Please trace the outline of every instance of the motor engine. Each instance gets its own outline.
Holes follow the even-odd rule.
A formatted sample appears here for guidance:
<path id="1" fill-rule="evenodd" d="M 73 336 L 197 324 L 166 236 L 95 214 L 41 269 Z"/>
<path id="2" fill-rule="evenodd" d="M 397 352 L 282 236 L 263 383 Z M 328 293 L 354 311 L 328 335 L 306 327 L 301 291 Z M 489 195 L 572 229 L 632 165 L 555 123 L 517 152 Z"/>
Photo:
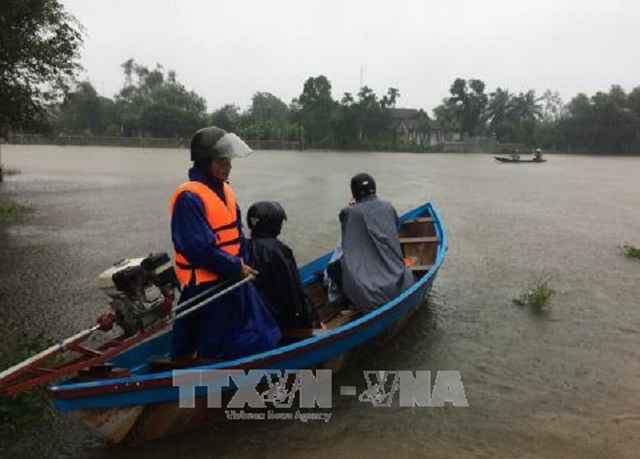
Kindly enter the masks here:
<path id="1" fill-rule="evenodd" d="M 115 314 L 115 323 L 124 330 L 126 336 L 130 336 L 152 325 L 168 315 L 171 311 L 175 297 L 175 291 L 179 286 L 170 257 L 165 253 L 151 254 L 145 258 L 137 258 L 121 260 L 99 275 L 99 286 L 111 299 L 110 304 Z"/>

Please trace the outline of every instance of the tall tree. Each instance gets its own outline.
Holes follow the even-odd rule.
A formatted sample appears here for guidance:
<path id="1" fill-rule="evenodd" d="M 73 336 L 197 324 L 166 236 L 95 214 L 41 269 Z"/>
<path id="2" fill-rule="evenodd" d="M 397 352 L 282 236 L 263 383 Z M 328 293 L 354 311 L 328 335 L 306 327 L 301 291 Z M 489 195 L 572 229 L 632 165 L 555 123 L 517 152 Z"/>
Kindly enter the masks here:
<path id="1" fill-rule="evenodd" d="M 150 70 L 131 59 L 122 64 L 125 75 L 125 84 L 121 91 L 116 95 L 116 101 L 122 114 L 125 134 L 143 134 L 155 137 L 188 137 L 205 123 L 206 117 L 206 104 L 203 98 L 192 91 L 188 91 L 177 79 L 175 72 L 171 70 L 165 75 L 162 67 L 158 64 L 155 69 Z"/>
<path id="2" fill-rule="evenodd" d="M 548 122 L 558 121 L 565 112 L 564 104 L 560 95 L 558 92 L 554 92 L 550 90 L 546 90 L 540 100 L 542 104 L 542 117 L 543 121 Z"/>
<path id="3" fill-rule="evenodd" d="M 269 140 L 281 140 L 291 138 L 289 122 L 289 109 L 285 103 L 271 93 L 265 92 L 256 92 L 252 98 L 252 105 L 247 114 L 241 118 L 239 132 L 245 137 L 250 139 Z M 293 126 L 293 140 L 297 140 L 297 135 Z"/>
<path id="4" fill-rule="evenodd" d="M 442 102 L 445 107 L 435 109 L 437 116 L 441 115 L 451 119 L 453 123 L 460 126 L 461 133 L 471 136 L 477 135 L 482 133 L 484 127 L 482 123 L 485 109 L 488 101 L 488 97 L 484 92 L 485 88 L 485 84 L 480 80 L 475 79 L 465 80 L 461 78 L 457 78 L 450 88 L 450 92 L 451 96 Z M 451 126 L 447 126 L 450 131 Z"/>
<path id="5" fill-rule="evenodd" d="M 495 92 L 491 93 L 487 105 L 485 115 L 490 133 L 495 134 L 498 140 L 503 141 L 512 141 L 512 136 L 513 128 L 512 124 L 509 120 L 509 115 L 512 105 L 512 96 L 507 89 L 497 88 Z"/>
<path id="6" fill-rule="evenodd" d="M 542 109 L 534 90 L 530 90 L 525 93 L 521 93 L 513 97 L 509 113 L 509 117 L 515 128 L 516 134 L 514 140 L 533 146 L 535 135 L 535 131 L 539 121 L 542 117 Z"/>
<path id="7" fill-rule="evenodd" d="M 380 101 L 377 96 L 371 88 L 363 86 L 358 94 L 358 99 L 354 107 L 357 114 L 359 129 L 359 139 L 362 141 L 376 138 L 380 138 L 388 134 L 389 120 L 390 122 L 389 110 L 390 102 L 386 95 Z"/>
<path id="8" fill-rule="evenodd" d="M 310 77 L 305 81 L 302 93 L 298 99 L 294 100 L 293 104 L 299 106 L 299 117 L 302 123 L 306 137 L 305 141 L 310 144 L 323 145 L 330 145 L 332 141 L 332 131 L 331 126 L 335 113 L 336 104 L 331 95 L 331 84 L 327 78 L 322 74 L 317 77 Z"/>
<path id="9" fill-rule="evenodd" d="M 254 120 L 259 121 L 269 121 L 282 123 L 287 121 L 289 111 L 287 105 L 273 94 L 266 92 L 256 92 L 252 98 L 252 105 L 250 111 L 250 113 Z"/>
<path id="10" fill-rule="evenodd" d="M 117 132 L 117 121 L 114 102 L 110 99 L 99 96 L 92 84 L 88 80 L 77 84 L 75 90 L 67 94 L 63 103 L 60 107 L 60 114 L 57 123 L 57 127 L 60 132 L 67 134 L 98 135 L 106 135 L 108 128 L 112 133 Z"/>
<path id="11" fill-rule="evenodd" d="M 212 113 L 211 118 L 211 124 L 231 132 L 238 130 L 240 120 L 241 116 L 239 107 L 232 104 L 227 104 Z"/>
<path id="12" fill-rule="evenodd" d="M 3 0 L 0 4 L 0 136 L 11 130 L 45 130 L 49 125 L 46 110 L 48 104 L 58 100 L 69 87 L 76 72 L 79 68 L 78 57 L 79 48 L 82 43 L 81 26 L 74 17 L 67 13 L 57 0 Z"/>
<path id="13" fill-rule="evenodd" d="M 629 107 L 629 100 L 624 90 L 618 85 L 613 85 L 608 93 L 598 92 L 592 98 L 592 106 L 594 115 L 593 140 L 591 149 L 599 153 L 609 154 L 616 153 L 630 153 L 640 146 L 640 119 Z"/>
<path id="14" fill-rule="evenodd" d="M 383 109 L 394 108 L 396 104 L 397 100 L 400 96 L 400 91 L 396 88 L 390 87 L 387 92 L 387 94 L 382 97 L 381 101 L 381 105 Z"/>

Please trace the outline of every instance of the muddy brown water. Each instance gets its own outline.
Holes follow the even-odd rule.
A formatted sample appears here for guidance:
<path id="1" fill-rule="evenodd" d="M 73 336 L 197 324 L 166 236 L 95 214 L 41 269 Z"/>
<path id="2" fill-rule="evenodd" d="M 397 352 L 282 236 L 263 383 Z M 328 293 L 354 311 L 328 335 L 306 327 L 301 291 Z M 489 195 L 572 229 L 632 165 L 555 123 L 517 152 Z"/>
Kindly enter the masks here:
<path id="1" fill-rule="evenodd" d="M 294 248 L 300 265 L 331 248 L 338 235 L 337 214 L 349 197 L 349 178 L 357 172 L 368 171 L 377 179 L 380 196 L 393 202 L 401 213 L 429 199 L 438 206 L 449 233 L 449 251 L 436 281 L 432 306 L 418 313 L 402 334 L 386 345 L 364 355 L 354 366 L 334 377 L 334 385 L 365 387 L 362 370 L 456 370 L 461 373 L 469 408 L 375 407 L 334 391 L 330 423 L 287 421 L 237 421 L 207 426 L 140 447 L 109 447 L 67 415 L 59 415 L 20 448 L 25 456 L 121 458 L 182 457 L 520 457 L 633 458 L 640 449 L 640 261 L 624 257 L 617 247 L 625 243 L 640 246 L 640 159 L 554 155 L 544 164 L 501 164 L 488 155 L 283 152 L 261 151 L 234 163 L 231 179 L 244 211 L 256 199 L 280 200 L 289 215 L 282 238 Z M 108 307 L 108 299 L 97 287 L 97 275 L 119 259 L 170 250 L 167 204 L 173 190 L 184 178 L 189 162 L 185 150 L 3 145 L 2 164 L 21 171 L 0 183 L 0 198 L 33 207 L 34 212 L 20 221 L 0 225 L 0 296 L 2 348 L 11 348 L 16 326 L 57 340 L 88 326 Z M 543 315 L 511 303 L 542 274 L 550 276 L 555 294 Z"/>

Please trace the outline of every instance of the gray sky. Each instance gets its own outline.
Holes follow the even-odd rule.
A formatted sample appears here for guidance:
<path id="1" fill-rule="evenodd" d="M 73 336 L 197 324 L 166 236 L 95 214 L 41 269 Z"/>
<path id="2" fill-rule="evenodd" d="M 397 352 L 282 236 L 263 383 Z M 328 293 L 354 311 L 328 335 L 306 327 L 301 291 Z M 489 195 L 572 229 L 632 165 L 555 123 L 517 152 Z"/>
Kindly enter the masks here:
<path id="1" fill-rule="evenodd" d="M 306 78 L 324 74 L 332 84 L 334 99 L 341 99 L 344 92 L 358 93 L 361 79 L 380 96 L 391 86 L 399 89 L 401 96 L 396 106 L 432 111 L 447 94 L 455 77 L 483 79 L 489 92 L 501 87 L 517 93 L 533 89 L 541 96 L 547 88 L 560 93 L 565 103 L 581 91 L 591 96 L 597 91 L 609 91 L 611 84 L 619 84 L 627 91 L 640 84 L 640 2 L 633 0 L 408 0 L 385 1 L 373 0 L 262 0 L 126 0 L 60 0 L 63 5 L 87 28 L 81 62 L 86 69 L 82 76 L 91 80 L 99 93 L 112 98 L 125 82 L 120 65 L 130 57 L 149 68 L 158 63 L 177 72 L 178 81 L 205 98 L 210 112 L 229 102 L 247 109 L 255 92 L 270 92 L 287 103 L 300 94 Z"/>

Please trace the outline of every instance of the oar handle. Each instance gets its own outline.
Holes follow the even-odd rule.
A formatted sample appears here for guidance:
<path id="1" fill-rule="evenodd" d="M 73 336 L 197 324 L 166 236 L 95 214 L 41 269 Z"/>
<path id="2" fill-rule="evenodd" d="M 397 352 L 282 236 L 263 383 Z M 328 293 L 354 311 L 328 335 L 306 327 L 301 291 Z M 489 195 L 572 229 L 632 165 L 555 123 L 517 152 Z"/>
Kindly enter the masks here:
<path id="1" fill-rule="evenodd" d="M 196 311 L 213 301 L 238 288 L 248 282 L 254 279 L 254 275 L 250 275 L 209 297 L 192 307 L 185 310 L 183 306 L 189 303 L 192 303 L 195 298 L 199 298 L 212 289 L 209 289 L 193 298 L 180 305 L 181 307 L 180 311 L 169 320 L 168 323 L 172 323 L 179 319 Z"/>
<path id="2" fill-rule="evenodd" d="M 189 305 L 194 303 L 204 297 L 217 291 L 221 291 L 228 286 L 232 284 L 233 280 L 232 279 L 228 279 L 207 289 L 203 291 L 186 301 L 176 306 L 175 314 L 181 313 L 182 311 L 186 310 Z"/>

